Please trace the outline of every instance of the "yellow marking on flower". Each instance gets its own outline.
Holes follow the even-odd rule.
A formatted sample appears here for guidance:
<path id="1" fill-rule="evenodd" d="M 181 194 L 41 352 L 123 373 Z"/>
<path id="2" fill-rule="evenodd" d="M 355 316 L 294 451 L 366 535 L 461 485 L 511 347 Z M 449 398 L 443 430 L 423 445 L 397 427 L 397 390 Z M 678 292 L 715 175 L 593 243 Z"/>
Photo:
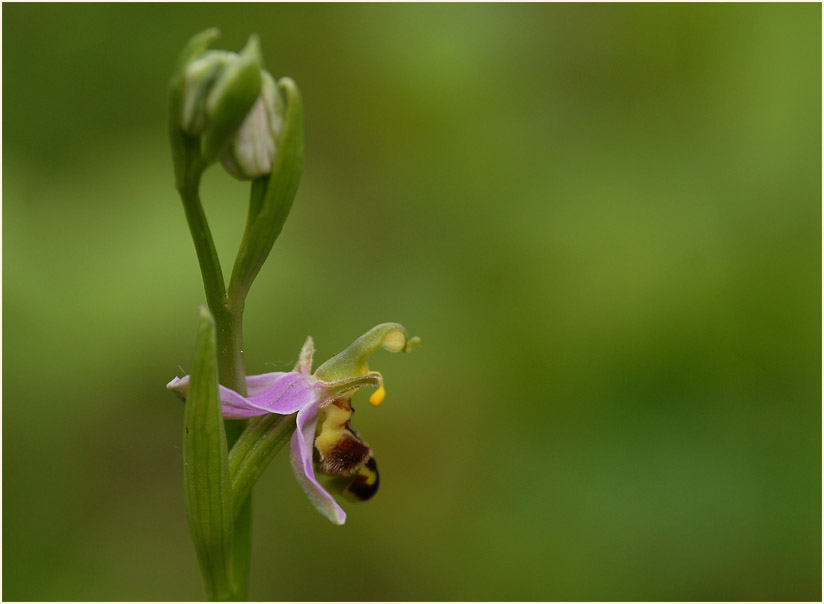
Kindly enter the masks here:
<path id="1" fill-rule="evenodd" d="M 347 422 L 351 419 L 352 411 L 348 404 L 344 407 L 339 406 L 336 401 L 324 407 L 319 423 L 319 429 L 315 441 L 315 445 L 321 454 L 325 456 L 330 455 L 336 444 L 348 434 L 346 427 Z"/>
<path id="2" fill-rule="evenodd" d="M 376 407 L 380 405 L 383 401 L 386 395 L 386 392 L 383 384 L 383 380 L 382 375 L 378 372 L 371 372 L 371 374 L 379 376 L 381 379 L 381 383 L 378 389 L 370 396 L 369 401 L 371 405 Z"/>
<path id="3" fill-rule="evenodd" d="M 365 477 L 365 484 L 369 486 L 374 485 L 377 481 L 378 477 L 377 472 L 371 470 L 365 467 L 358 471 L 360 475 Z"/>

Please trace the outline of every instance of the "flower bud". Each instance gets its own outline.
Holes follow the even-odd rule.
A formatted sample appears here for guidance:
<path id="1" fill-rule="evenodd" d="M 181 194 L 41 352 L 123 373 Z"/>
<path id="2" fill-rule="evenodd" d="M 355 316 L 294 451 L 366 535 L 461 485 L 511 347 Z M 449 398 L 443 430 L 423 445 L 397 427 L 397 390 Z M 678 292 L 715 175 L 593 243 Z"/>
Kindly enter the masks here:
<path id="1" fill-rule="evenodd" d="M 263 70 L 261 91 L 251 110 L 231 141 L 221 154 L 220 158 L 223 165 L 228 172 L 240 180 L 251 180 L 268 174 L 272 171 L 283 123 L 284 103 L 273 77 L 267 72 Z"/>
<path id="2" fill-rule="evenodd" d="M 240 54 L 225 51 L 207 50 L 207 46 L 218 36 L 216 30 L 208 30 L 192 39 L 182 55 L 175 75 L 172 80 L 172 120 L 177 132 L 172 132 L 173 147 L 184 145 L 199 153 L 206 164 L 213 162 L 231 140 L 244 121 L 260 95 L 262 78 L 262 58 L 257 37 L 252 35 Z"/>

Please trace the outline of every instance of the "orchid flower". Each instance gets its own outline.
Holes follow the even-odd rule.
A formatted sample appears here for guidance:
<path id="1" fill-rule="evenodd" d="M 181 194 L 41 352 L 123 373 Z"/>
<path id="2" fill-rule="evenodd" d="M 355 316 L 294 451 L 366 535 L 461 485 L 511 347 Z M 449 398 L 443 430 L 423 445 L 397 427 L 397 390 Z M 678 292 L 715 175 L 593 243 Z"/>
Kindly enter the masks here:
<path id="1" fill-rule="evenodd" d="M 296 477 L 314 506 L 333 523 L 341 525 L 345 522 L 346 514 L 330 493 L 317 481 L 316 472 L 328 477 L 327 482 L 347 498 L 364 501 L 370 499 L 378 489 L 378 471 L 370 446 L 355 432 L 350 423 L 353 412 L 351 401 L 353 394 L 363 386 L 379 387 L 368 400 L 377 407 L 385 397 L 382 374 L 369 370 L 367 362 L 370 355 L 381 347 L 392 352 L 407 352 L 421 344 L 420 338 L 409 338 L 405 329 L 398 323 L 384 323 L 368 331 L 343 351 L 322 364 L 312 373 L 314 346 L 312 338 L 307 338 L 294 371 L 269 373 L 247 377 L 247 397 L 223 386 L 218 387 L 223 416 L 228 419 L 244 419 L 267 414 L 289 415 L 296 414 L 296 429 L 290 441 L 291 461 Z M 188 390 L 189 376 L 173 379 L 166 387 L 185 397 Z"/>

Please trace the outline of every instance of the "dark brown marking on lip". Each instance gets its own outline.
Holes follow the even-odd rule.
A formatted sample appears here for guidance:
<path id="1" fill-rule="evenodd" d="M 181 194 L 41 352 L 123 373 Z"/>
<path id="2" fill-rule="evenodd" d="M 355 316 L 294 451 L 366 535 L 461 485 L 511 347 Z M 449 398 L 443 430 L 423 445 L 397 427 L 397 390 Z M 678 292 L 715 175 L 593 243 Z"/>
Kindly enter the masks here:
<path id="1" fill-rule="evenodd" d="M 331 475 L 346 476 L 353 474 L 366 464 L 371 454 L 371 449 L 367 444 L 353 435 L 347 434 L 338 441 L 327 455 L 321 455 L 321 460 L 319 470 L 323 473 Z"/>

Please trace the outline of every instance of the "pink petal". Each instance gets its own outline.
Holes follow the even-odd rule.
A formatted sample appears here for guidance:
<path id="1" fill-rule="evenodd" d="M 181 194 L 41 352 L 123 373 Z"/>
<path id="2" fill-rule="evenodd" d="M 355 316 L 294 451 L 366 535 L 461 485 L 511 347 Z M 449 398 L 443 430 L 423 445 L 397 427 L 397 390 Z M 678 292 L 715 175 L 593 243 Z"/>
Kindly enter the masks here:
<path id="1" fill-rule="evenodd" d="M 271 372 L 273 373 L 268 373 L 250 376 L 247 376 L 247 393 L 250 397 L 260 393 L 272 385 L 277 379 L 285 374 L 285 372 Z"/>
<path id="2" fill-rule="evenodd" d="M 315 434 L 321 402 L 319 401 L 299 410 L 297 417 L 297 428 L 291 439 L 290 456 L 295 475 L 314 507 L 336 525 L 343 525 L 347 516 L 335 500 L 316 480 L 313 465 L 313 450 Z"/>
<path id="3" fill-rule="evenodd" d="M 313 378 L 292 372 L 265 374 L 250 377 L 257 389 L 265 386 L 264 390 L 251 397 L 245 398 L 238 393 L 223 386 L 218 386 L 223 416 L 228 419 L 244 419 L 269 413 L 288 415 L 319 400 Z M 189 376 L 176 378 L 166 385 L 168 389 L 175 391 L 185 398 L 188 390 Z"/>
<path id="4" fill-rule="evenodd" d="M 281 374 L 271 382 L 267 388 L 259 393 L 247 398 L 247 402 L 253 407 L 265 410 L 269 412 L 284 415 L 292 414 L 307 406 L 319 401 L 319 397 L 314 378 L 295 372 Z"/>

